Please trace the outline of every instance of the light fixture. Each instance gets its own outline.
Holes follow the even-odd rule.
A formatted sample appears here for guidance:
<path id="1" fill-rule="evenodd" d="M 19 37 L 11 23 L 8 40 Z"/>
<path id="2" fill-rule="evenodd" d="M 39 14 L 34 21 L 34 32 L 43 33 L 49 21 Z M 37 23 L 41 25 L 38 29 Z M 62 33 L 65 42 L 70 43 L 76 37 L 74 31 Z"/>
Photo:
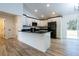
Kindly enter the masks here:
<path id="1" fill-rule="evenodd" d="M 37 8 L 36 10 L 35 8 L 34 12 L 38 12 Z"/>
<path id="2" fill-rule="evenodd" d="M 41 15 L 42 19 L 44 16 L 45 15 Z"/>
<path id="3" fill-rule="evenodd" d="M 56 12 L 52 12 L 53 16 L 55 13 Z"/>
<path id="4" fill-rule="evenodd" d="M 48 7 L 50 7 L 50 4 L 45 5 Z"/>

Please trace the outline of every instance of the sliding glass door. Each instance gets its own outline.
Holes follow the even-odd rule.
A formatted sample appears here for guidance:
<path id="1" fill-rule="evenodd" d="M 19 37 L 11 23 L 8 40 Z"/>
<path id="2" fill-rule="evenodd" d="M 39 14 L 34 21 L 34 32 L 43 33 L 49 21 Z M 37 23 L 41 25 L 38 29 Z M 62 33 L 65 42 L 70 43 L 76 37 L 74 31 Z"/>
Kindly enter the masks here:
<path id="1" fill-rule="evenodd" d="M 67 23 L 67 38 L 76 39 L 78 39 L 77 26 L 77 19 L 72 19 L 74 20 L 69 20 Z"/>
<path id="2" fill-rule="evenodd" d="M 79 39 L 79 14 L 73 14 L 71 15 L 63 16 L 63 18 L 60 18 L 61 22 L 61 38 L 64 39 Z"/>

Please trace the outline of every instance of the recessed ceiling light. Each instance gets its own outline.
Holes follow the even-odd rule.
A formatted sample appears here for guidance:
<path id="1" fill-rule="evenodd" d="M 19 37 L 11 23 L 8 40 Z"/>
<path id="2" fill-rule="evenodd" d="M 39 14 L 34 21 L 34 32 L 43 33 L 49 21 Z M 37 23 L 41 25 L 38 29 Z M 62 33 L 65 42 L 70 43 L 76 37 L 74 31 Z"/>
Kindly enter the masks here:
<path id="1" fill-rule="evenodd" d="M 42 19 L 44 16 L 45 15 L 41 15 Z"/>
<path id="2" fill-rule="evenodd" d="M 50 4 L 45 5 L 48 7 L 50 7 Z"/>
<path id="3" fill-rule="evenodd" d="M 52 12 L 53 16 L 55 13 L 56 12 Z"/>
<path id="4" fill-rule="evenodd" d="M 35 8 L 34 12 L 38 12 L 37 8 L 36 10 Z"/>

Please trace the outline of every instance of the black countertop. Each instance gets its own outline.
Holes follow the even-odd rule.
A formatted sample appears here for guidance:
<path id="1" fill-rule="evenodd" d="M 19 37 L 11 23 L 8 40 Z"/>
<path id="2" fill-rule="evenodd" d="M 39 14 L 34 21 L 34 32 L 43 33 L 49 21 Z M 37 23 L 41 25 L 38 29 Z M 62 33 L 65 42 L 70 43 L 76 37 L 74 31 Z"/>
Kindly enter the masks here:
<path id="1" fill-rule="evenodd" d="M 48 32 L 48 29 L 22 29 L 21 32 L 25 32 L 36 33 L 44 33 Z"/>

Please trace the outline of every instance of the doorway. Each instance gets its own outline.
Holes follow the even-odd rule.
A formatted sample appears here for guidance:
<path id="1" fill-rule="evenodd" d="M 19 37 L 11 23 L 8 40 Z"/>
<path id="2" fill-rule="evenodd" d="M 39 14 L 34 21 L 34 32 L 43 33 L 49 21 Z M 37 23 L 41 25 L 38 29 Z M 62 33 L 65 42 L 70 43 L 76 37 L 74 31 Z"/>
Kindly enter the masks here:
<path id="1" fill-rule="evenodd" d="M 67 38 L 70 39 L 78 39 L 78 35 L 77 28 L 77 19 L 73 20 L 69 20 L 67 23 Z"/>
<path id="2" fill-rule="evenodd" d="M 5 39 L 4 34 L 4 18 L 0 17 L 0 48 L 3 47 L 3 46 L 5 42 L 5 40 L 4 37 Z M 1 49 L 0 52 L 2 51 Z"/>
<path id="3" fill-rule="evenodd" d="M 4 38 L 4 18 L 1 18 L 0 16 L 0 38 Z"/>

